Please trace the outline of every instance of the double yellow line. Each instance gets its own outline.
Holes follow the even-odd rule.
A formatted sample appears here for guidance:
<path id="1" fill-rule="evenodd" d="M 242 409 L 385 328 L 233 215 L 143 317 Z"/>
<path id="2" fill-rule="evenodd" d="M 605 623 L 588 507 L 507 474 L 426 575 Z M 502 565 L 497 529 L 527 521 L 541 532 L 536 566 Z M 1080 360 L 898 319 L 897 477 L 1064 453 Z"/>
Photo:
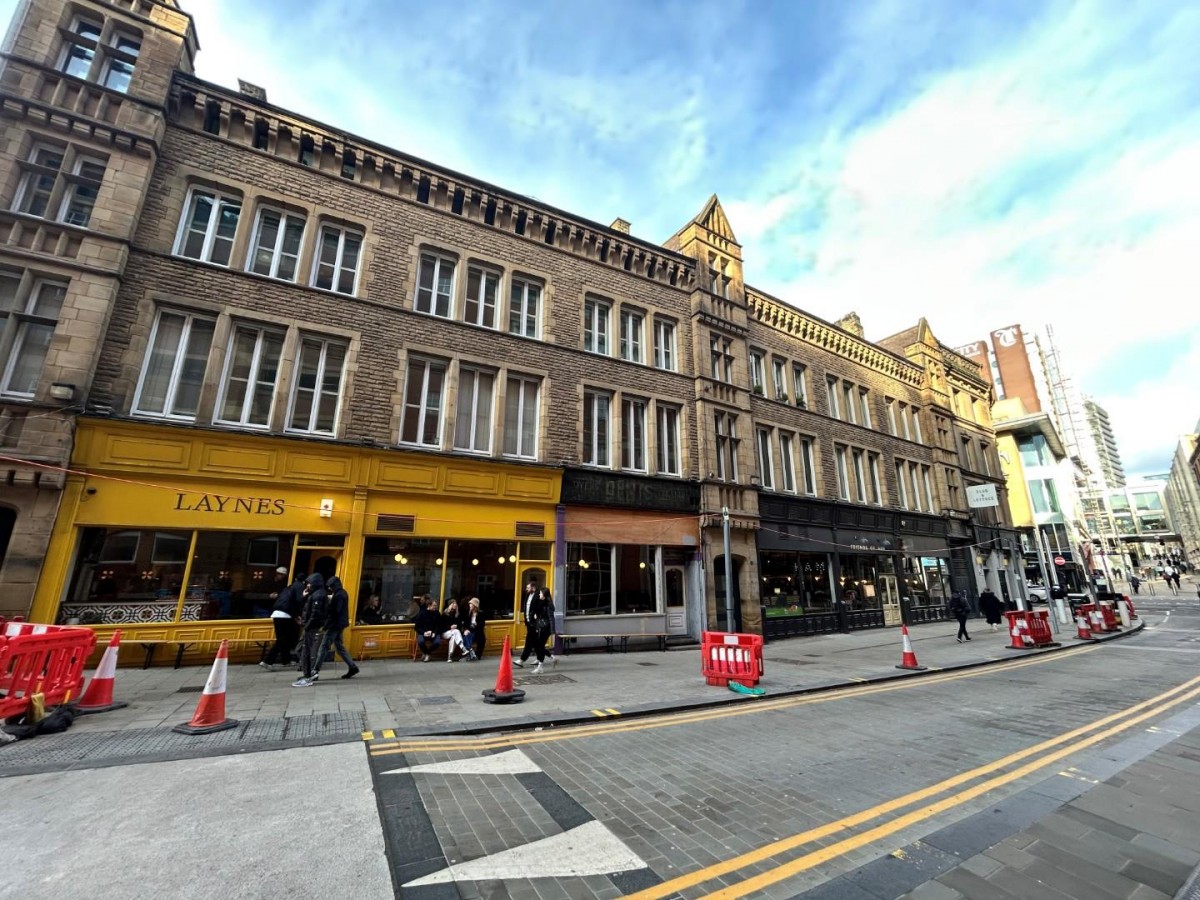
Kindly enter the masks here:
<path id="1" fill-rule="evenodd" d="M 672 713 L 651 718 L 591 723 L 539 731 L 485 736 L 375 741 L 368 745 L 368 751 L 373 757 L 402 753 L 475 752 L 594 737 L 603 735 L 673 727 L 849 699 L 910 688 L 926 688 L 953 681 L 994 674 L 999 670 L 1007 671 L 1061 660 L 1064 653 L 1050 654 L 932 676 L 908 677 L 880 684 L 835 690 L 824 693 L 754 701 L 690 712 Z M 1066 651 L 1073 655 L 1094 652 L 1101 646 L 1093 644 Z M 620 711 L 600 710 L 612 714 Z"/>
<path id="2" fill-rule="evenodd" d="M 855 814 L 766 845 L 752 851 L 675 878 L 629 896 L 643 900 L 668 897 L 718 878 L 723 878 L 746 867 L 788 855 L 818 841 L 844 833 L 878 819 L 886 819 L 872 827 L 785 861 L 759 874 L 702 896 L 711 900 L 743 897 L 900 831 L 1046 767 L 1175 707 L 1200 697 L 1200 675 L 1157 696 L 1010 755 Z M 938 799 L 934 798 L 974 781 L 971 786 Z M 884 818 L 914 805 L 912 810 L 890 818 Z"/>

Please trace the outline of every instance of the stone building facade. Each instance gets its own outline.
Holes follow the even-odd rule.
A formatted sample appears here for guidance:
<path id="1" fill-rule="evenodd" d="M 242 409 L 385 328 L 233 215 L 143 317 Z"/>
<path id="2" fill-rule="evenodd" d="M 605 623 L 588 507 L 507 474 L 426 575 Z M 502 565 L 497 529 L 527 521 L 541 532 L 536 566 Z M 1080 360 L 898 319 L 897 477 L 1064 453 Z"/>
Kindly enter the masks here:
<path id="1" fill-rule="evenodd" d="M 1005 522 L 971 518 L 964 489 L 989 480 L 989 423 L 955 407 L 954 390 L 978 399 L 989 390 L 976 370 L 923 331 L 896 347 L 867 342 L 855 316 L 834 325 L 745 285 L 741 248 L 716 196 L 663 246 L 635 237 L 623 220 L 606 226 L 276 108 L 250 85 L 237 92 L 194 78 L 191 20 L 171 2 L 140 0 L 133 6 L 29 0 L 19 9 L 5 60 L 4 265 L 24 286 L 42 276 L 62 279 L 64 300 L 30 396 L 5 397 L 5 449 L 10 483 L 31 482 L 0 499 L 41 543 L 12 541 L 0 578 L 38 582 L 31 613 L 40 619 L 136 628 L 143 639 L 227 637 L 247 645 L 262 635 L 271 592 L 298 571 L 340 575 L 357 609 L 379 594 L 384 623 L 355 629 L 353 648 L 362 653 L 405 652 L 413 596 L 481 596 L 496 638 L 519 636 L 523 584 L 552 585 L 566 635 L 694 636 L 713 627 L 785 633 L 898 623 L 902 615 L 938 616 L 951 585 L 974 586 L 956 559 L 993 546 Z M 41 143 L 63 148 L 61 196 L 80 183 L 75 159 L 92 159 L 90 218 L 68 224 L 21 208 Z M 53 401 L 51 385 L 71 384 L 69 400 Z"/>

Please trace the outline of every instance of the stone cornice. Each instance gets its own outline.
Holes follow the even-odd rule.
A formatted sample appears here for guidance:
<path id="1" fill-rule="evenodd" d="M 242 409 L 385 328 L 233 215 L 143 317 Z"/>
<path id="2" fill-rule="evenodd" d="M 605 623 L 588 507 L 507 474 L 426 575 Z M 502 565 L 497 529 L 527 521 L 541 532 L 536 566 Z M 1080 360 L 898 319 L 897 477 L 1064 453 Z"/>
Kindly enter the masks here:
<path id="1" fill-rule="evenodd" d="M 847 359 L 915 387 L 921 387 L 924 374 L 920 367 L 873 344 L 782 302 L 775 301 L 747 286 L 746 294 L 749 313 L 757 322 L 787 334 L 799 340 Z"/>

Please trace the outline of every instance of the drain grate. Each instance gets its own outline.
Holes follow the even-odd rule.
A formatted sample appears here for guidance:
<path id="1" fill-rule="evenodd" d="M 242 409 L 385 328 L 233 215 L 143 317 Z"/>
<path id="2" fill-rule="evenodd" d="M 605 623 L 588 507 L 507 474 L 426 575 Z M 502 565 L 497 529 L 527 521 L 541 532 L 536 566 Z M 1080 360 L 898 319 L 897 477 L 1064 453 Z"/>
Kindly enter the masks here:
<path id="1" fill-rule="evenodd" d="M 456 698 L 452 696 L 432 696 L 416 698 L 419 705 L 427 705 L 431 706 L 438 705 L 446 705 L 456 703 Z"/>
<path id="2" fill-rule="evenodd" d="M 577 683 L 572 679 L 562 674 L 545 674 L 541 675 L 529 675 L 513 679 L 515 685 L 527 685 L 531 684 L 535 685 L 554 684 Z"/>
<path id="3" fill-rule="evenodd" d="M 201 693 L 203 690 L 203 686 L 184 686 L 177 689 L 176 693 L 186 694 L 189 693 Z"/>
<path id="4" fill-rule="evenodd" d="M 773 658 L 770 663 L 781 663 L 786 665 L 801 666 L 813 665 L 814 662 L 807 660 L 802 660 L 787 658 Z"/>
<path id="5" fill-rule="evenodd" d="M 658 665 L 658 663 L 650 662 L 637 662 L 636 665 L 646 667 L 652 667 Z"/>

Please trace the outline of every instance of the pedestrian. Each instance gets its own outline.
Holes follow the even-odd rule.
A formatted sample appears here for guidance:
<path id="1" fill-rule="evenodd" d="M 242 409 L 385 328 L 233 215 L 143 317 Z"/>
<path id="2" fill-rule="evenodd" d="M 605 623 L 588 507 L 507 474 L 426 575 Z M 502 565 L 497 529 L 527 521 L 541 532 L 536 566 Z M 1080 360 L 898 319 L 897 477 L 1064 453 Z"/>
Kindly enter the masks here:
<path id="1" fill-rule="evenodd" d="M 343 631 L 349 625 L 348 596 L 339 578 L 335 575 L 330 578 L 326 586 L 328 597 L 328 612 L 325 627 L 317 655 L 312 680 L 317 681 L 321 665 L 331 648 L 347 663 L 348 671 L 340 677 L 347 680 L 358 674 L 360 670 L 345 647 L 342 639 Z"/>
<path id="2" fill-rule="evenodd" d="M 1177 571 L 1173 566 L 1169 565 L 1164 569 L 1164 579 L 1174 595 L 1178 593 L 1176 580 L 1178 576 Z"/>
<path id="3" fill-rule="evenodd" d="M 472 596 L 468 602 L 466 610 L 462 614 L 460 621 L 460 628 L 470 661 L 475 661 L 481 658 L 483 654 L 486 640 L 486 618 L 480 607 L 480 598 Z"/>
<path id="4" fill-rule="evenodd" d="M 537 661 L 533 674 L 542 674 L 545 652 L 545 640 L 552 628 L 552 606 L 547 611 L 546 602 L 546 594 L 538 588 L 536 582 L 531 580 L 527 585 L 524 608 L 524 619 L 526 630 L 525 644 L 520 659 L 513 662 L 516 667 L 523 668 L 531 655 L 536 655 Z"/>
<path id="5" fill-rule="evenodd" d="M 1136 575 L 1131 575 L 1129 581 L 1131 587 L 1134 595 L 1138 595 L 1141 583 L 1141 579 Z"/>
<path id="6" fill-rule="evenodd" d="M 955 591 L 948 605 L 948 611 L 957 619 L 959 626 L 956 639 L 958 643 L 971 640 L 967 632 L 966 622 L 971 609 L 961 591 Z"/>
<path id="7" fill-rule="evenodd" d="M 441 643 L 441 628 L 440 615 L 436 607 L 436 603 L 430 595 L 424 595 L 423 600 L 423 606 L 416 616 L 414 622 L 414 631 L 418 648 L 422 653 L 422 662 L 428 662 L 431 654 Z"/>
<path id="8" fill-rule="evenodd" d="M 274 603 L 271 618 L 275 636 L 275 641 L 264 660 L 260 661 L 259 665 L 268 671 L 273 671 L 275 662 L 286 666 L 290 662 L 292 650 L 299 640 L 299 630 L 298 621 L 303 605 L 303 579 L 298 573 L 295 582 L 284 587 L 274 596 Z M 279 567 L 275 572 L 287 575 L 287 567 Z"/>
<path id="9" fill-rule="evenodd" d="M 455 651 L 459 650 L 460 658 L 466 657 L 468 653 L 460 627 L 459 620 L 460 616 L 456 599 L 449 598 L 441 617 L 439 628 L 442 637 L 447 643 L 447 661 L 451 663 L 455 662 Z"/>
<path id="10" fill-rule="evenodd" d="M 312 573 L 305 581 L 303 590 L 304 604 L 302 615 L 303 633 L 301 643 L 300 663 L 302 671 L 301 677 L 294 682 L 292 687 L 306 687 L 314 684 L 315 657 L 328 616 L 328 597 L 323 576 L 319 573 Z"/>
<path id="11" fill-rule="evenodd" d="M 991 589 L 987 588 L 980 594 L 979 601 L 980 609 L 983 614 L 993 633 L 997 631 L 999 625 L 1003 622 L 1001 601 Z"/>
<path id="12" fill-rule="evenodd" d="M 546 625 L 543 644 L 556 634 L 556 612 L 550 588 L 543 587 L 540 592 L 545 604 L 545 615 Z M 558 660 L 554 652 L 554 644 L 552 640 L 546 650 L 546 654 L 552 666 L 557 666 Z"/>
<path id="13" fill-rule="evenodd" d="M 1173 573 L 1173 579 L 1175 592 L 1177 595 L 1181 587 L 1181 575 L 1180 571 L 1177 567 Z"/>

